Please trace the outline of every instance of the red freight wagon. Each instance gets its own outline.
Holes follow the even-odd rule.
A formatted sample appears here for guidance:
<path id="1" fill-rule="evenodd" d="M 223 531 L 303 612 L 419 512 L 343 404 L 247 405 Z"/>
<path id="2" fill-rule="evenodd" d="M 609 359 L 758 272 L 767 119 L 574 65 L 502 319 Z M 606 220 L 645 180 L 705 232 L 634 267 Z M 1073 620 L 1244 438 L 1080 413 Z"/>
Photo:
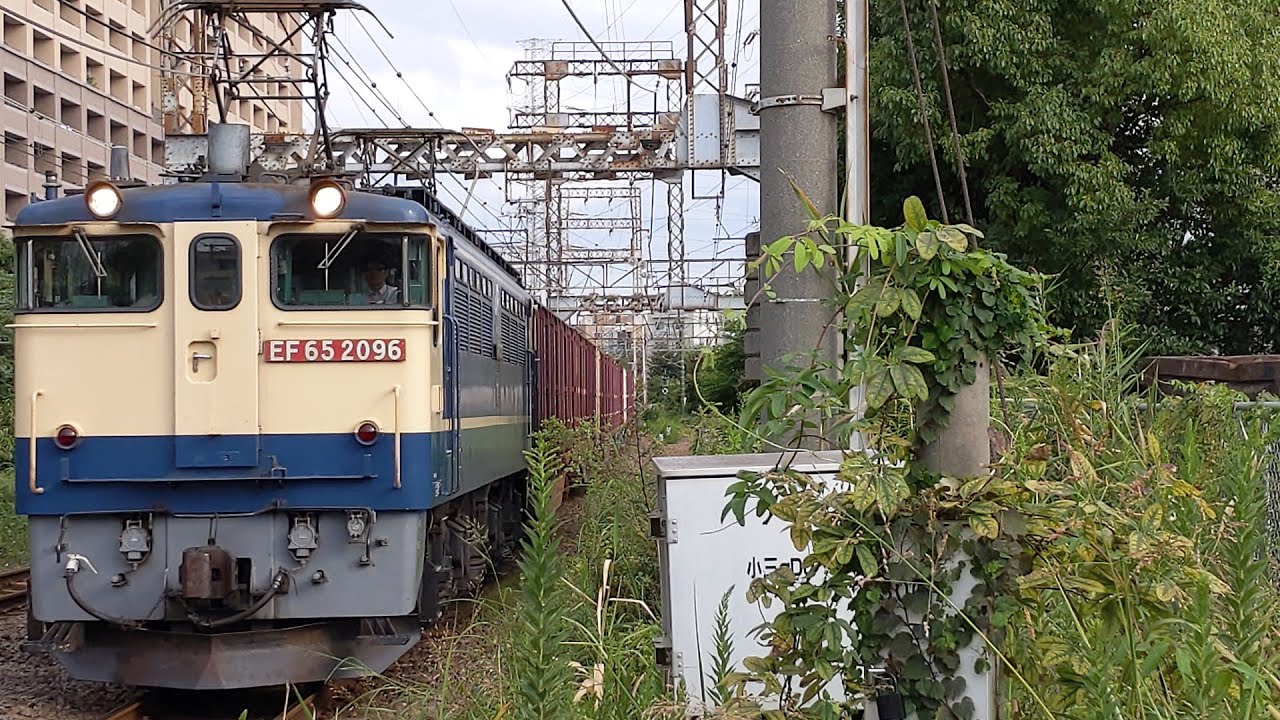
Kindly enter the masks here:
<path id="1" fill-rule="evenodd" d="M 532 349 L 536 359 L 534 423 L 539 427 L 547 418 L 555 418 L 569 425 L 585 420 L 594 420 L 609 426 L 617 426 L 628 420 L 634 388 L 632 376 L 619 362 L 601 351 L 594 343 L 546 308 L 535 305 L 532 321 Z"/>
<path id="2" fill-rule="evenodd" d="M 533 398 L 534 429 L 540 428 L 548 418 L 554 418 L 570 426 L 584 422 L 596 422 L 605 427 L 616 427 L 627 421 L 631 402 L 631 376 L 619 362 L 602 352 L 587 338 L 546 308 L 535 305 L 530 328 L 532 351 L 535 359 Z M 564 497 L 569 478 L 563 474 L 558 477 L 554 494 L 556 507 Z"/>

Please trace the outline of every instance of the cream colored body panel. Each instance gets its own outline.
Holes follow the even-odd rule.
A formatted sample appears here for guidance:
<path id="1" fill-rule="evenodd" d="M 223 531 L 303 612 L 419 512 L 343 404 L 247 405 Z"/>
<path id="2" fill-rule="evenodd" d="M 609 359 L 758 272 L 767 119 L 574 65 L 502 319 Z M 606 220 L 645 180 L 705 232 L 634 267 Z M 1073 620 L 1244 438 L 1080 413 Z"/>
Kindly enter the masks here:
<path id="1" fill-rule="evenodd" d="M 68 313 L 35 313 L 18 315 L 12 325 L 15 335 L 15 433 L 20 437 L 51 437 L 62 424 L 72 424 L 83 435 L 161 436 L 174 433 L 172 348 L 174 341 L 172 314 L 174 278 L 170 262 L 162 265 L 164 298 L 160 306 L 150 312 Z M 125 232 L 149 232 L 171 238 L 172 226 L 123 227 L 114 223 L 82 223 L 87 236 L 107 235 Z M 67 235 L 69 230 L 44 232 L 24 229 L 23 235 Z M 162 245 L 168 254 L 173 243 L 163 238 Z"/>
<path id="2" fill-rule="evenodd" d="M 384 432 L 419 433 L 444 431 L 442 393 L 434 389 L 443 383 L 443 334 L 438 309 L 406 310 L 282 310 L 272 300 L 270 246 L 274 237 L 290 232 L 345 233 L 350 223 L 320 223 L 306 226 L 282 225 L 274 227 L 262 222 L 258 229 L 262 237 L 256 293 L 260 321 L 261 351 L 270 340 L 405 339 L 405 357 L 401 362 L 366 362 L 276 363 L 259 356 L 259 409 L 263 434 L 351 433 L 366 419 L 375 422 Z M 435 299 L 443 297 L 443 246 L 438 236 L 433 237 Z M 401 395 L 397 420 L 395 392 L 398 386 Z M 413 226 L 411 231 L 421 234 L 422 226 Z M 378 231 L 396 231 L 391 227 L 378 227 Z"/>

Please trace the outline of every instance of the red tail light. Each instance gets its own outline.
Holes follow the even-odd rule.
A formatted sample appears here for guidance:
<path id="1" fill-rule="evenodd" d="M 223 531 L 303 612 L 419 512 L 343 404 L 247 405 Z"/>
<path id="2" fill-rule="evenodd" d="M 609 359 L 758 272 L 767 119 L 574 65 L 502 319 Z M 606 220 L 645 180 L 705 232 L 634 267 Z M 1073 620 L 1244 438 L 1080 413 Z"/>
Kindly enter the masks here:
<path id="1" fill-rule="evenodd" d="M 357 428 L 355 435 L 358 442 L 363 445 L 368 446 L 373 444 L 378 438 L 380 433 L 377 425 L 372 422 L 366 421 Z"/>
<path id="2" fill-rule="evenodd" d="M 80 438 L 78 431 L 73 427 L 69 425 L 63 425 L 57 430 L 54 440 L 57 447 L 63 450 L 69 450 L 76 446 Z"/>

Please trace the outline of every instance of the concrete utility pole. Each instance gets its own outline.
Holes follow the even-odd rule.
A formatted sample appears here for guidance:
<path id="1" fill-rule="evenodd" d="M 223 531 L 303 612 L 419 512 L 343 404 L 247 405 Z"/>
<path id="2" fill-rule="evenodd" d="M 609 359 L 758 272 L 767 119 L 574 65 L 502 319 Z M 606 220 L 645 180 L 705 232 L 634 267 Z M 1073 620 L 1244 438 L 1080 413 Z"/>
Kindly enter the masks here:
<path id="1" fill-rule="evenodd" d="M 835 0 L 760 0 L 761 49 L 759 114 L 761 127 L 761 241 L 765 244 L 804 230 L 810 219 L 784 172 L 793 176 L 822 214 L 836 209 L 837 181 L 837 117 L 823 110 L 824 91 L 836 87 Z M 771 282 L 777 300 L 761 299 L 759 345 L 762 366 L 780 368 L 786 355 L 817 352 L 820 360 L 836 362 L 842 337 L 837 327 L 828 327 L 834 311 L 822 302 L 832 295 L 831 279 L 811 270 L 798 274 L 786 269 Z"/>

